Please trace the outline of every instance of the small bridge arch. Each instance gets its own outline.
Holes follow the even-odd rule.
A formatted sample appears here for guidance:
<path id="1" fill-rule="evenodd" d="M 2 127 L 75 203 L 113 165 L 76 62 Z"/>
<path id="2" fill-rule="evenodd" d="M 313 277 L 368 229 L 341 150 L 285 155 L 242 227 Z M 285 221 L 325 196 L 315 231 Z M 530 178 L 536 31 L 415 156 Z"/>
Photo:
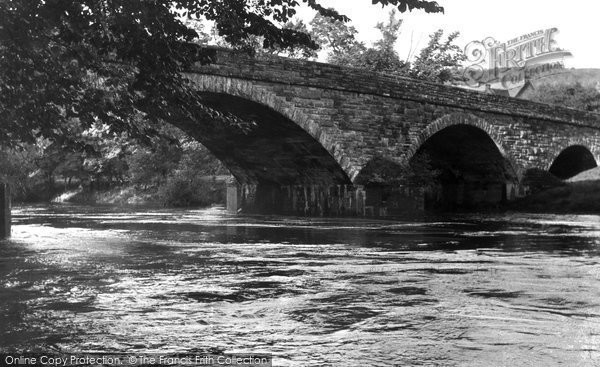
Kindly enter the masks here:
<path id="1" fill-rule="evenodd" d="M 466 125 L 475 127 L 481 130 L 487 134 L 489 138 L 493 141 L 501 155 L 505 158 L 515 167 L 515 163 L 508 153 L 508 149 L 504 145 L 502 141 L 502 135 L 495 126 L 484 119 L 468 113 L 455 113 L 449 114 L 435 120 L 425 127 L 408 148 L 405 159 L 405 163 L 409 162 L 426 141 L 439 132 L 448 127 L 459 125 Z"/>
<path id="2" fill-rule="evenodd" d="M 597 161 L 590 149 L 583 144 L 573 143 L 557 151 L 559 152 L 553 156 L 555 157 L 548 168 L 548 171 L 560 179 L 568 179 L 584 171 L 594 168 L 598 166 Z"/>

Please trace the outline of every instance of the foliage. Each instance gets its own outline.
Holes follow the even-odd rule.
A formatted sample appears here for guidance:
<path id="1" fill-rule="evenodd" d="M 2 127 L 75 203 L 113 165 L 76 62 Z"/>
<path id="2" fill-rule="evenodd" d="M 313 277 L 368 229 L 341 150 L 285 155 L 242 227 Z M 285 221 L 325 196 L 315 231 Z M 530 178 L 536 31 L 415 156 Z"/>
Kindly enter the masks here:
<path id="1" fill-rule="evenodd" d="M 160 187 L 158 195 L 160 202 L 165 206 L 180 207 L 205 206 L 217 203 L 223 203 L 225 200 L 224 194 L 225 190 L 225 183 L 214 180 L 190 180 L 178 171 L 174 176 L 169 177 L 165 184 Z"/>
<path id="2" fill-rule="evenodd" d="M 461 80 L 462 76 L 459 70 L 460 63 L 466 58 L 461 48 L 455 44 L 458 32 L 451 33 L 446 40 L 442 41 L 443 31 L 439 30 L 431 35 L 428 44 L 421 52 L 414 62 L 410 63 L 401 59 L 395 49 L 402 23 L 402 20 L 396 17 L 396 12 L 392 10 L 386 23 L 379 22 L 376 27 L 381 33 L 381 38 L 374 43 L 371 48 L 356 39 L 357 32 L 355 28 L 343 22 L 333 21 L 327 18 L 316 16 L 311 23 L 313 37 L 321 47 L 328 51 L 327 59 L 329 63 L 356 67 L 376 71 L 393 73 L 418 79 L 441 83 L 453 83 Z"/>
<path id="3" fill-rule="evenodd" d="M 83 132 L 81 138 L 86 144 L 87 150 L 82 153 L 83 162 L 81 167 L 88 177 L 88 181 L 93 180 L 96 184 L 100 185 L 104 182 L 108 187 L 114 183 L 119 184 L 124 182 L 128 167 L 125 158 L 129 154 L 132 144 L 125 133 L 117 134 L 111 133 L 107 125 L 95 124 L 93 127 Z"/>
<path id="4" fill-rule="evenodd" d="M 103 183 L 109 186 L 132 182 L 164 183 L 167 176 L 176 171 L 178 180 L 194 183 L 197 178 L 180 166 L 199 162 L 198 157 L 187 160 L 185 148 L 177 145 L 164 132 L 165 121 L 194 119 L 196 111 L 204 111 L 206 107 L 181 74 L 195 61 L 209 62 L 207 55 L 193 43 L 206 43 L 209 38 L 201 26 L 202 19 L 214 22 L 217 33 L 231 46 L 243 49 L 262 49 L 266 52 L 305 57 L 313 56 L 318 46 L 302 22 L 292 21 L 301 2 L 317 12 L 320 17 L 342 24 L 350 19 L 332 9 L 323 8 L 316 0 L 221 0 L 0 0 L 0 137 L 6 156 L 5 171 L 22 194 L 41 183 L 46 185 L 48 196 L 53 194 L 56 179 L 61 178 L 66 187 L 73 181 L 84 186 Z M 393 5 L 401 11 L 418 9 L 427 12 L 444 11 L 436 2 L 424 0 L 372 0 L 372 4 Z M 371 55 L 354 41 L 358 53 L 375 69 L 388 68 L 390 63 L 381 63 L 382 57 Z M 193 154 L 208 157 L 206 153 L 195 150 Z M 221 170 L 206 162 L 214 172 Z M 16 171 L 15 161 L 24 169 Z"/>
<path id="5" fill-rule="evenodd" d="M 127 132 L 141 140 L 155 134 L 157 124 L 174 117 L 189 117 L 200 103 L 179 73 L 201 57 L 197 49 L 187 44 L 203 37 L 185 23 L 185 19 L 206 19 L 214 23 L 219 34 L 231 45 L 243 48 L 252 37 L 259 37 L 263 48 L 292 52 L 299 47 L 314 50 L 318 47 L 300 24 L 285 26 L 294 16 L 300 3 L 296 0 L 211 1 L 207 0 L 0 0 L 0 86 L 0 118 L 4 122 L 0 127 L 0 141 L 10 145 L 20 141 L 34 143 L 39 136 L 54 139 L 70 135 L 63 123 L 67 120 L 76 121 L 85 130 L 99 120 L 115 132 Z M 418 9 L 433 13 L 444 10 L 433 1 L 417 0 L 373 0 L 375 4 L 394 5 L 402 11 Z M 349 19 L 334 10 L 322 7 L 316 0 L 302 0 L 305 4 L 324 16 L 341 22 Z M 144 111 L 143 122 L 133 117 Z M 172 111 L 181 109 L 180 116 L 172 116 Z"/>
<path id="6" fill-rule="evenodd" d="M 357 30 L 343 22 L 331 20 L 317 15 L 311 22 L 313 38 L 318 42 L 320 46 L 328 51 L 327 61 L 331 63 L 367 69 L 375 71 L 388 71 L 401 72 L 406 67 L 406 63 L 401 60 L 394 48 L 402 21 L 396 18 L 396 12 L 391 10 L 387 23 L 378 23 L 376 27 L 381 31 L 382 38 L 376 42 L 373 47 L 367 47 L 356 39 Z"/>
<path id="7" fill-rule="evenodd" d="M 213 188 L 204 191 L 206 176 L 222 175 L 229 174 L 221 163 L 200 144 L 191 140 L 179 130 L 173 127 L 164 129 L 159 136 L 153 137 L 151 146 L 139 144 L 124 135 L 116 136 L 110 132 L 106 125 L 98 124 L 82 133 L 76 138 L 85 144 L 85 148 L 81 151 L 57 144 L 57 142 L 39 138 L 36 144 L 23 145 L 18 148 L 6 148 L 0 151 L 0 167 L 2 178 L 11 185 L 14 201 L 42 201 L 51 200 L 61 192 L 78 188 L 83 197 L 94 198 L 93 192 L 132 185 L 138 188 L 137 193 L 146 196 L 163 191 L 165 186 L 173 182 L 172 177 L 183 177 L 190 183 L 189 187 L 196 192 L 206 191 L 206 195 L 200 201 L 197 197 L 188 204 L 190 205 L 207 201 L 216 202 L 221 199 L 222 194 L 216 194 Z M 179 192 L 173 189 L 171 198 L 175 198 Z M 184 197 L 180 197 L 178 206 L 185 202 Z"/>
<path id="8" fill-rule="evenodd" d="M 565 182 L 546 170 L 537 168 L 529 169 L 523 173 L 523 177 L 521 182 L 524 186 L 528 187 L 531 193 L 535 193 L 550 189 L 556 187 L 565 185 Z"/>
<path id="9" fill-rule="evenodd" d="M 317 56 L 314 46 L 300 45 L 294 48 L 286 48 L 276 45 L 270 48 L 263 48 L 264 38 L 263 36 L 252 36 L 247 38 L 242 45 L 237 46 L 251 53 L 256 54 L 276 55 L 299 59 L 309 59 Z M 301 33 L 308 34 L 308 30 L 306 25 L 302 20 L 296 19 L 287 22 L 281 26 L 284 29 L 289 29 Z M 228 43 L 223 39 L 219 38 L 217 42 L 219 46 L 232 48 L 236 46 Z"/>
<path id="10" fill-rule="evenodd" d="M 35 163 L 39 156 L 39 150 L 33 145 L 24 146 L 20 149 L 5 148 L 0 151 L 0 178 L 10 186 L 12 197 L 20 201 L 30 196 L 33 184 L 31 174 L 37 170 Z"/>
<path id="11" fill-rule="evenodd" d="M 381 39 L 375 42 L 373 47 L 367 48 L 363 54 L 358 58 L 355 66 L 375 71 L 390 71 L 404 74 L 409 66 L 405 61 L 401 60 L 394 48 L 398 38 L 400 28 L 403 20 L 396 18 L 396 12 L 392 10 L 389 14 L 389 18 L 387 23 L 379 22 L 376 27 L 381 33 Z"/>
<path id="12" fill-rule="evenodd" d="M 422 153 L 413 157 L 409 164 L 402 165 L 382 157 L 373 158 L 361 172 L 357 179 L 357 183 L 363 185 L 403 186 L 418 187 L 427 187 L 433 183 L 440 172 L 432 168 L 429 157 L 426 154 Z"/>
<path id="13" fill-rule="evenodd" d="M 388 23 L 379 22 L 375 27 L 382 33 L 382 38 L 374 43 L 374 47 L 381 50 L 388 51 L 393 51 L 395 45 L 397 41 L 399 34 L 400 28 L 404 20 L 396 18 L 396 13 L 393 9 L 389 14 Z"/>
<path id="14" fill-rule="evenodd" d="M 137 146 L 127 158 L 128 171 L 129 181 L 133 184 L 145 188 L 159 185 L 165 181 L 170 173 L 177 165 L 183 154 L 181 147 L 163 139 L 154 138 L 154 143 L 150 147 L 142 146 Z"/>
<path id="15" fill-rule="evenodd" d="M 358 32 L 355 27 L 349 25 L 345 22 L 328 18 L 318 14 L 310 21 L 311 31 L 311 35 L 321 48 L 328 51 L 327 62 L 339 65 L 348 65 L 352 66 L 355 62 L 366 49 L 364 44 L 356 40 L 355 36 Z"/>
<path id="16" fill-rule="evenodd" d="M 510 209 L 526 212 L 536 212 L 573 213 L 589 213 L 596 214 L 600 212 L 600 180 L 569 183 L 542 191 L 518 200 L 510 205 Z"/>
<path id="17" fill-rule="evenodd" d="M 574 84 L 546 85 L 537 86 L 529 99 L 539 102 L 563 106 L 593 112 L 600 112 L 600 91 L 596 88 L 582 86 L 578 81 Z"/>
<path id="18" fill-rule="evenodd" d="M 213 178 L 218 175 L 223 175 L 228 173 L 220 161 L 210 154 L 206 148 L 197 142 L 191 141 L 183 144 L 183 153 L 181 158 L 175 168 L 170 171 L 169 176 L 164 184 L 159 187 L 159 197 L 163 205 L 180 207 L 185 206 L 203 206 L 215 203 L 221 203 L 225 200 L 224 196 L 225 188 L 223 181 L 218 182 Z"/>
<path id="19" fill-rule="evenodd" d="M 439 6 L 436 2 L 423 0 L 372 0 L 373 4 L 377 4 L 378 3 L 384 5 L 393 5 L 397 7 L 401 12 L 405 12 L 407 10 L 411 11 L 414 9 L 421 9 L 428 13 L 436 13 L 444 11 L 443 7 Z"/>
<path id="20" fill-rule="evenodd" d="M 462 73 L 459 69 L 460 63 L 466 59 L 466 57 L 461 48 L 453 43 L 460 34 L 457 32 L 453 32 L 447 37 L 446 41 L 442 42 L 443 30 L 440 29 L 431 35 L 427 46 L 421 50 L 419 55 L 412 64 L 409 74 L 412 77 L 439 83 L 454 82 L 462 80 Z"/>

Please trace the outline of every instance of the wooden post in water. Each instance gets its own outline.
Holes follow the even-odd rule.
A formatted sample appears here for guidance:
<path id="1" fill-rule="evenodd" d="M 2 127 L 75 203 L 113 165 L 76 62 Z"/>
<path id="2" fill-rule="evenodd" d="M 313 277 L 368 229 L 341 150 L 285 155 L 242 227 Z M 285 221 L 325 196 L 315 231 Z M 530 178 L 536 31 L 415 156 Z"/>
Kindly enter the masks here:
<path id="1" fill-rule="evenodd" d="M 11 233 L 11 213 L 10 196 L 10 192 L 9 187 L 7 183 L 0 183 L 0 239 L 4 239 L 10 237 Z"/>

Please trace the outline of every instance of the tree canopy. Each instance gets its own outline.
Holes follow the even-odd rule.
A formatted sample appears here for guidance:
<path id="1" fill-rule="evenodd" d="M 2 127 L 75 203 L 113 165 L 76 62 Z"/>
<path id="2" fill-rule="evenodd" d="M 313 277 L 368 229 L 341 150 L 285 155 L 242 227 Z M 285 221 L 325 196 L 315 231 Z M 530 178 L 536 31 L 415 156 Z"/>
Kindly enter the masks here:
<path id="1" fill-rule="evenodd" d="M 262 48 L 293 52 L 300 48 L 315 50 L 319 45 L 301 25 L 289 24 L 301 3 L 311 8 L 321 16 L 339 22 L 347 22 L 348 18 L 332 9 L 325 8 L 316 0 L 83 0 L 0 0 L 0 120 L 0 141 L 8 145 L 35 141 L 41 137 L 59 140 L 73 135 L 71 131 L 89 128 L 99 121 L 106 124 L 117 134 L 124 132 L 140 138 L 148 138 L 159 130 L 156 124 L 171 115 L 173 105 L 184 106 L 180 113 L 187 113 L 199 103 L 179 73 L 201 56 L 187 44 L 200 36 L 186 21 L 204 18 L 213 22 L 220 36 L 235 47 L 246 47 L 252 39 L 260 39 Z M 433 0 L 372 0 L 372 4 L 391 5 L 402 11 L 415 10 L 438 13 L 444 10 Z"/>
<path id="2" fill-rule="evenodd" d="M 459 34 L 458 32 L 450 33 L 447 38 L 443 41 L 443 31 L 439 30 L 431 34 L 427 45 L 413 61 L 401 59 L 395 49 L 402 25 L 402 19 L 397 18 L 397 13 L 393 9 L 389 14 L 387 22 L 379 22 L 376 27 L 381 33 L 381 37 L 370 48 L 356 39 L 357 30 L 346 23 L 317 15 L 311 22 L 313 37 L 322 48 L 328 51 L 327 61 L 334 64 L 343 65 L 383 72 L 388 72 L 438 83 L 453 83 L 463 79 L 460 64 L 466 58 L 461 48 L 454 43 Z"/>

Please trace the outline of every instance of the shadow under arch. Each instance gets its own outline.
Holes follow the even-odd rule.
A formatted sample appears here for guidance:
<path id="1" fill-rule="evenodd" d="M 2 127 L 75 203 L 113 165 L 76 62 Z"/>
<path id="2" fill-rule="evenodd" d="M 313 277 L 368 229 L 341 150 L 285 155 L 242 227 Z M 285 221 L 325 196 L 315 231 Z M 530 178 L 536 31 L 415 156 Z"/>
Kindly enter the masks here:
<path id="1" fill-rule="evenodd" d="M 416 138 L 408 149 L 404 161 L 408 164 L 413 157 L 425 142 L 435 134 L 448 127 L 456 125 L 467 125 L 475 127 L 485 132 L 490 139 L 495 145 L 500 154 L 510 163 L 512 171 L 519 173 L 518 167 L 513 159 L 510 155 L 502 142 L 501 135 L 492 124 L 483 119 L 471 114 L 465 113 L 452 113 L 437 119 L 429 124 Z"/>
<path id="2" fill-rule="evenodd" d="M 361 200 L 348 175 L 337 160 L 346 161 L 342 155 L 334 157 L 315 136 L 285 115 L 267 105 L 248 99 L 224 93 L 199 91 L 193 93 L 191 102 L 182 103 L 181 108 L 173 108 L 166 120 L 202 144 L 222 162 L 236 179 L 227 186 L 227 209 L 231 212 L 298 215 L 344 215 L 360 213 L 362 209 L 358 204 Z M 322 134 L 319 139 L 327 139 Z"/>
<path id="3" fill-rule="evenodd" d="M 582 145 L 571 145 L 561 151 L 553 161 L 548 169 L 549 172 L 560 179 L 568 179 L 584 171 L 594 168 L 598 166 L 594 156 L 588 148 Z"/>
<path id="4" fill-rule="evenodd" d="M 390 157 L 378 155 L 372 158 L 362 169 L 357 176 L 354 182 L 364 188 L 366 194 L 365 203 L 365 211 L 368 216 L 385 216 L 389 215 L 400 216 L 408 215 L 422 212 L 424 208 L 423 198 L 423 188 L 434 180 L 434 172 L 427 166 L 427 162 L 420 162 L 416 164 L 404 164 Z"/>
<path id="5" fill-rule="evenodd" d="M 243 98 L 222 93 L 204 92 L 196 92 L 206 110 L 197 111 L 192 119 L 168 121 L 204 145 L 224 164 L 240 184 L 266 184 L 276 186 L 318 184 L 323 185 L 346 184 L 351 183 L 346 173 L 332 155 L 323 147 L 321 143 L 296 123 L 280 113 L 265 105 Z"/>
<path id="6" fill-rule="evenodd" d="M 322 129 L 321 125 L 285 99 L 251 81 L 212 75 L 194 74 L 185 74 L 201 97 L 204 104 L 217 111 L 245 120 L 251 124 L 256 123 L 257 129 L 247 129 L 250 134 L 260 133 L 271 138 L 282 138 L 277 141 L 270 141 L 271 146 L 284 146 L 278 151 L 271 151 L 269 155 L 270 159 L 281 162 L 275 165 L 283 166 L 286 154 L 276 154 L 286 150 L 299 151 L 311 162 L 300 162 L 301 172 L 310 174 L 318 163 L 324 164 L 326 170 L 331 173 L 332 180 L 315 179 L 317 175 L 312 175 L 313 179 L 301 181 L 304 183 L 316 181 L 320 183 L 324 181 L 337 184 L 350 184 L 352 179 L 357 173 L 350 160 L 331 137 Z M 261 124 L 261 119 L 268 119 L 268 124 Z M 224 150 L 212 144 L 217 151 Z M 267 128 L 271 128 L 272 132 L 268 134 Z M 288 184 L 292 181 L 287 179 L 284 183 Z M 297 159 L 304 160 L 298 154 Z M 256 110 L 264 112 L 256 114 Z M 218 158 L 220 153 L 215 152 Z M 260 146 L 265 148 L 265 143 Z"/>
<path id="7" fill-rule="evenodd" d="M 511 160 L 507 158 L 504 150 L 489 133 L 491 127 L 477 119 L 477 123 L 445 123 L 433 125 L 436 129 L 429 130 L 428 136 L 410 158 L 410 163 L 417 161 L 426 161 L 436 173 L 434 183 L 428 187 L 425 193 L 425 208 L 433 210 L 476 209 L 483 207 L 493 206 L 515 197 L 518 184 L 518 174 Z"/>

